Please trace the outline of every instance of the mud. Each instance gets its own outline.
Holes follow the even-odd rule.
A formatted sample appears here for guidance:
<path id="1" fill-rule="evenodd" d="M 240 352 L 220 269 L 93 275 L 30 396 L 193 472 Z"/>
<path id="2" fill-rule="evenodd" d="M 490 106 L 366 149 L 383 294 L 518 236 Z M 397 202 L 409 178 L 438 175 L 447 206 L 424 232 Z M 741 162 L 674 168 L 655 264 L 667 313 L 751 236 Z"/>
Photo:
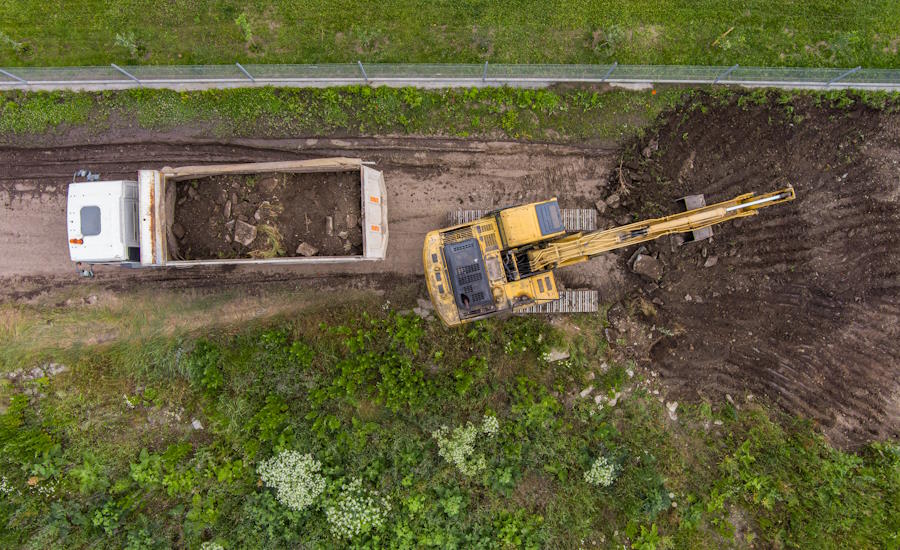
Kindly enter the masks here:
<path id="1" fill-rule="evenodd" d="M 298 247 L 304 242 L 318 256 L 362 255 L 360 173 L 348 172 L 293 174 L 230 175 L 206 177 L 176 183 L 175 219 L 171 231 L 178 248 L 171 255 L 185 259 L 299 256 Z M 235 225 L 239 221 L 255 228 L 255 239 L 247 245 L 238 241 Z M 326 225 L 326 217 L 332 222 Z"/>
<path id="2" fill-rule="evenodd" d="M 650 246 L 666 267 L 659 289 L 630 275 L 633 285 L 643 289 L 643 301 L 654 300 L 657 316 L 647 321 L 675 331 L 675 336 L 658 335 L 651 343 L 646 360 L 684 397 L 719 399 L 725 394 L 759 396 L 816 421 L 833 442 L 851 446 L 872 439 L 896 438 L 900 432 L 900 191 L 900 117 L 857 105 L 845 110 L 816 106 L 810 98 L 794 105 L 792 111 L 776 102 L 774 93 L 765 105 L 739 106 L 736 97 L 724 104 L 707 97 L 702 109 L 674 111 L 656 131 L 631 144 L 611 178 L 615 186 L 625 183 L 628 206 L 620 210 L 647 216 L 671 211 L 675 198 L 702 191 L 710 204 L 749 191 L 765 192 L 793 184 L 798 200 L 764 210 L 757 216 L 716 227 L 711 241 L 680 246 L 664 240 Z"/>

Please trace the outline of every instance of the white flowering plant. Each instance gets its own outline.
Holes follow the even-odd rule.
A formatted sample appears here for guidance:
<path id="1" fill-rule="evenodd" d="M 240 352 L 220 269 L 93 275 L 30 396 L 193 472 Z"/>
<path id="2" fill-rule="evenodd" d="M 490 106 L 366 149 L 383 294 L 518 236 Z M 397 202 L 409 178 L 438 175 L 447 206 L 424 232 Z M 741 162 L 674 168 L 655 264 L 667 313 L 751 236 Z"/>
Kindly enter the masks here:
<path id="1" fill-rule="evenodd" d="M 285 450 L 259 464 L 257 472 L 265 485 L 275 489 L 276 499 L 282 504 L 295 511 L 301 511 L 311 506 L 324 490 L 326 485 L 326 479 L 321 473 L 322 464 L 310 454 L 304 454 L 290 450 Z"/>
<path id="2" fill-rule="evenodd" d="M 362 487 L 362 480 L 355 478 L 348 483 L 343 484 L 338 495 L 331 504 L 326 507 L 325 512 L 330 530 L 335 537 L 346 539 L 352 539 L 361 535 L 377 529 L 382 526 L 391 508 L 389 501 L 374 491 L 368 490 Z"/>
<path id="3" fill-rule="evenodd" d="M 499 421 L 494 415 L 484 415 L 481 426 L 476 426 L 469 422 L 464 426 L 457 427 L 451 431 L 447 426 L 443 426 L 431 433 L 438 445 L 439 455 L 455 467 L 465 476 L 471 477 L 485 470 L 487 466 L 487 462 L 483 453 L 475 453 L 475 445 L 479 432 L 492 439 L 499 431 Z"/>
<path id="4" fill-rule="evenodd" d="M 609 487 L 615 480 L 616 476 L 615 465 L 609 461 L 606 457 L 600 455 L 593 463 L 590 469 L 584 473 L 584 480 L 588 483 L 596 486 L 605 487 Z"/>
<path id="5" fill-rule="evenodd" d="M 497 435 L 499 431 L 499 421 L 496 416 L 485 414 L 483 417 L 482 422 L 481 431 L 486 435 L 491 438 Z"/>

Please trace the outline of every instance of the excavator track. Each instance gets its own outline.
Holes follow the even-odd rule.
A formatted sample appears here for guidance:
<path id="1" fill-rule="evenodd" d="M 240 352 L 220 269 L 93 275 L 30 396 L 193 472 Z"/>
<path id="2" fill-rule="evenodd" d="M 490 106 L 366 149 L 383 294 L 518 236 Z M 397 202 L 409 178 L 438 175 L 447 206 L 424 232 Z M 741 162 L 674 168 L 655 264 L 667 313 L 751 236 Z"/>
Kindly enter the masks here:
<path id="1" fill-rule="evenodd" d="M 575 289 L 573 290 L 560 290 L 560 299 L 545 303 L 531 306 L 517 311 L 517 313 L 532 314 L 560 314 L 583 313 L 594 313 L 599 311 L 599 294 L 597 290 L 583 289 Z"/>
<path id="2" fill-rule="evenodd" d="M 561 212 L 566 232 L 588 232 L 597 230 L 597 211 L 594 209 L 562 209 Z M 452 226 L 472 222 L 481 218 L 489 214 L 491 210 L 477 210 L 461 210 L 453 211 L 448 214 L 448 224 Z"/>

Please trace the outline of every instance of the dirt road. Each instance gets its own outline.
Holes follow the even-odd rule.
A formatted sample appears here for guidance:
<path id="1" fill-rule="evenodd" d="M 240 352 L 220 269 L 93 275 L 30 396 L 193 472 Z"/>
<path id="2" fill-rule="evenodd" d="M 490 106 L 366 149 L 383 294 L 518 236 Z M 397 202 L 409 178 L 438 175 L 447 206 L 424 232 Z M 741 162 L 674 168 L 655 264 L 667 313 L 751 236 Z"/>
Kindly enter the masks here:
<path id="1" fill-rule="evenodd" d="M 0 278 L 8 280 L 0 292 L 11 298 L 78 282 L 68 258 L 65 227 L 65 188 L 75 169 L 84 168 L 100 173 L 104 179 L 135 178 L 138 169 L 194 164 L 297 159 L 330 156 L 357 156 L 372 162 L 384 173 L 389 195 L 390 245 L 385 262 L 346 266 L 300 266 L 143 270 L 97 267 L 97 281 L 116 285 L 127 279 L 133 284 L 159 284 L 167 280 L 180 287 L 185 278 L 205 286 L 234 284 L 255 277 L 283 278 L 362 273 L 421 274 L 421 248 L 425 233 L 446 223 L 447 212 L 459 208 L 489 208 L 558 195 L 564 206 L 590 207 L 598 195 L 597 184 L 606 180 L 616 152 L 611 149 L 543 144 L 419 138 L 387 138 L 215 141 L 159 136 L 154 140 L 124 140 L 87 146 L 62 143 L 47 147 L 0 147 L 0 258 Z M 612 259 L 570 273 L 572 282 L 601 289 L 606 299 L 615 299 L 622 290 L 624 278 Z"/>

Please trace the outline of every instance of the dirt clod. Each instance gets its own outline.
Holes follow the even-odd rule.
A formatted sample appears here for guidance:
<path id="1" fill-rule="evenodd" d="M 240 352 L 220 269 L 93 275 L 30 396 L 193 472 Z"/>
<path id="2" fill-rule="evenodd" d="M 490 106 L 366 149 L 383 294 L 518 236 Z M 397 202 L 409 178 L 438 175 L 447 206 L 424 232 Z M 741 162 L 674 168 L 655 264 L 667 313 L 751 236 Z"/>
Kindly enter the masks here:
<path id="1" fill-rule="evenodd" d="M 256 238 L 257 234 L 257 227 L 243 221 L 239 220 L 236 223 L 234 231 L 234 241 L 244 245 L 245 246 L 250 246 Z"/>
<path id="2" fill-rule="evenodd" d="M 318 253 L 318 249 L 307 243 L 303 242 L 296 248 L 296 254 L 300 256 L 311 257 L 309 256 L 314 256 Z"/>

